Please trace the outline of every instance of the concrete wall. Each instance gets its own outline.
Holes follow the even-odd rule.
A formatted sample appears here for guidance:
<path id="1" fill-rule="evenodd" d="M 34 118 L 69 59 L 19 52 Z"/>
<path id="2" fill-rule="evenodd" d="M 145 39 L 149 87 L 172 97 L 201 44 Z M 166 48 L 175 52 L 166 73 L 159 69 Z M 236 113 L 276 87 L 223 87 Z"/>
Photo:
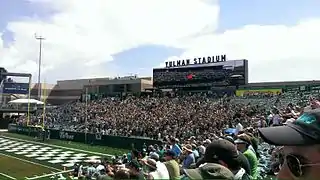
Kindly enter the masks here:
<path id="1" fill-rule="evenodd" d="M 153 83 L 152 79 L 147 79 L 149 80 L 143 79 L 141 81 L 141 91 L 145 91 L 147 89 L 151 89 L 153 87 Z"/>
<path id="2" fill-rule="evenodd" d="M 42 84 L 41 86 L 42 91 L 41 92 L 42 96 L 41 97 L 42 100 L 46 99 L 47 103 L 50 104 L 54 105 L 61 104 L 80 99 L 80 97 L 82 93 L 82 88 L 73 89 L 69 88 L 62 89 L 60 86 L 52 84 Z M 32 87 L 31 92 L 31 98 L 36 99 L 38 99 L 38 86 L 39 85 L 35 84 L 30 87 Z"/>

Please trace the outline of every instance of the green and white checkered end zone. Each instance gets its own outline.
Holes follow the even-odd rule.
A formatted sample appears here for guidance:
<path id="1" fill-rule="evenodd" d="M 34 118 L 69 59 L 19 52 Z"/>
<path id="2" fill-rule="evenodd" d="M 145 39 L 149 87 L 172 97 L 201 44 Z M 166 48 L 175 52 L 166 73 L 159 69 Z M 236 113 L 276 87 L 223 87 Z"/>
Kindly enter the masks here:
<path id="1" fill-rule="evenodd" d="M 5 137 L 0 137 L 0 152 L 13 154 L 20 156 L 24 156 L 29 159 L 34 159 L 39 162 L 40 161 L 46 161 L 46 164 L 59 165 L 68 168 L 73 167 L 75 163 L 93 161 L 99 160 L 103 157 L 87 153 L 83 153 L 78 151 L 67 150 L 62 148 L 58 148 L 43 144 L 39 144 L 26 142 L 22 140 L 21 141 L 17 140 L 13 140 Z"/>

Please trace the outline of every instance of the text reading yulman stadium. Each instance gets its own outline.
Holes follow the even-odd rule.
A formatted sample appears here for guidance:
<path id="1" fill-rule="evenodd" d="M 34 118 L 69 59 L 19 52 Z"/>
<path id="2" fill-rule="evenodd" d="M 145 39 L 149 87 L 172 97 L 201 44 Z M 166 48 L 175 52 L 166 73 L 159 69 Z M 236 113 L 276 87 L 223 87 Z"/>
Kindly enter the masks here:
<path id="1" fill-rule="evenodd" d="M 226 55 L 218 55 L 216 56 L 211 56 L 195 58 L 194 57 L 193 62 L 192 64 L 190 59 L 181 60 L 173 61 L 171 61 L 165 62 L 166 66 L 166 68 L 172 67 L 185 66 L 193 64 L 207 64 L 212 63 L 225 62 L 226 60 Z"/>

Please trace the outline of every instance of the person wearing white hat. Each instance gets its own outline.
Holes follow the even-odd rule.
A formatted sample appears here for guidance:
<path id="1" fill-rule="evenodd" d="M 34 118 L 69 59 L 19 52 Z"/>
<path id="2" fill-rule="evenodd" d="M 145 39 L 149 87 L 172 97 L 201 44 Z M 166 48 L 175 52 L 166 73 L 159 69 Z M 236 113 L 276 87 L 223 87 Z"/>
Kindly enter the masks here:
<path id="1" fill-rule="evenodd" d="M 235 141 L 234 141 L 236 145 L 238 150 L 248 159 L 250 165 L 252 176 L 253 179 L 257 179 L 258 173 L 258 160 L 256 155 L 252 147 L 250 148 L 249 148 L 251 145 L 250 136 L 246 134 L 243 134 L 239 135 Z"/>
<path id="2" fill-rule="evenodd" d="M 160 170 L 157 166 L 157 164 L 156 160 L 150 158 L 141 162 L 146 166 L 146 170 L 145 175 L 147 179 L 170 179 L 170 177 L 168 171 L 166 172 L 168 173 L 163 173 L 163 170 L 162 172 L 160 167 Z"/>
<path id="3" fill-rule="evenodd" d="M 159 156 L 158 154 L 153 152 L 153 153 L 150 154 L 150 158 L 156 161 L 157 170 L 159 174 L 161 177 L 165 177 L 169 178 L 169 173 L 167 168 L 165 164 L 159 161 Z"/>

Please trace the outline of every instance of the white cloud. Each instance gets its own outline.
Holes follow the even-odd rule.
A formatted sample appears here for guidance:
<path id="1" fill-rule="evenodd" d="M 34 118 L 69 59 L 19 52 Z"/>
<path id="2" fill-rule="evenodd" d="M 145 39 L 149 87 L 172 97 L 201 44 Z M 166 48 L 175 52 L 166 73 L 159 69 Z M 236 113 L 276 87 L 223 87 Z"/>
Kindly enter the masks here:
<path id="1" fill-rule="evenodd" d="M 112 55 L 137 46 L 148 43 L 157 44 L 170 44 L 175 40 L 195 34 L 204 29 L 214 29 L 216 26 L 219 9 L 217 5 L 199 0 L 136 0 L 132 1 L 124 0 L 94 0 L 90 1 L 86 0 L 29 0 L 30 2 L 35 3 L 43 8 L 52 9 L 57 12 L 51 18 L 44 20 L 39 19 L 35 16 L 18 21 L 8 23 L 7 29 L 14 33 L 15 42 L 7 48 L 0 49 L 0 65 L 5 67 L 11 71 L 15 71 L 32 72 L 37 78 L 38 43 L 34 38 L 34 33 L 37 33 L 45 37 L 43 54 L 44 78 L 52 80 L 56 78 L 61 79 L 66 79 L 92 76 L 92 73 L 97 76 L 118 74 L 112 68 L 100 67 L 108 62 L 113 60 Z M 88 72 L 83 70 L 87 68 L 91 69 Z"/>
<path id="2" fill-rule="evenodd" d="M 293 26 L 273 25 L 268 26 L 258 25 L 249 25 L 238 29 L 228 30 L 223 33 L 199 36 L 195 38 L 191 38 L 175 43 L 173 46 L 185 48 L 185 52 L 181 56 L 175 59 L 190 57 L 226 54 L 229 60 L 236 59 L 249 59 L 249 81 L 272 81 L 313 80 L 320 79 L 319 69 L 320 65 L 320 55 L 319 51 L 320 43 L 320 19 L 313 19 L 303 21 Z"/>
<path id="3" fill-rule="evenodd" d="M 13 32 L 15 41 L 7 48 L 2 46 L 2 42 L 0 38 L 0 65 L 12 71 L 32 72 L 37 79 L 38 43 L 34 38 L 34 32 L 47 37 L 44 43 L 43 62 L 43 79 L 51 82 L 57 79 L 68 79 L 82 77 L 117 75 L 120 68 L 106 64 L 113 59 L 112 55 L 143 44 L 158 44 L 186 49 L 181 57 L 169 57 L 168 59 L 177 59 L 188 57 L 227 54 L 229 59 L 247 58 L 250 62 L 250 81 L 267 81 L 305 79 L 320 79 L 320 75 L 317 71 L 320 66 L 320 55 L 317 51 L 320 44 L 320 20 L 315 19 L 302 21 L 294 26 L 275 25 L 271 26 L 255 25 L 248 25 L 241 28 L 229 30 L 222 33 L 212 33 L 217 29 L 219 8 L 216 0 L 136 0 L 132 1 L 122 0 L 28 0 L 45 9 L 53 10 L 57 13 L 45 20 L 37 19 L 37 17 L 25 18 L 19 21 L 9 22 L 6 29 Z M 132 59 L 138 63 L 140 59 Z"/>

